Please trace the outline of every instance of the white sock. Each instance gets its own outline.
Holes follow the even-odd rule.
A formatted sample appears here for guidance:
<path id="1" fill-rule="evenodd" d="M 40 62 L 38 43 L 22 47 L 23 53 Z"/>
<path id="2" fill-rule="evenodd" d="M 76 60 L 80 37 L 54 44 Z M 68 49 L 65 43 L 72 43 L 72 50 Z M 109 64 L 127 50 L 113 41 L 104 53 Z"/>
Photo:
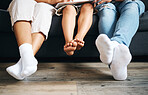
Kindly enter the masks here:
<path id="1" fill-rule="evenodd" d="M 97 37 L 96 42 L 96 46 L 100 54 L 100 59 L 103 63 L 108 64 L 110 64 L 112 60 L 114 48 L 119 45 L 119 43 L 115 41 L 111 41 L 108 37 L 108 36 L 104 34 L 101 34 Z"/>
<path id="2" fill-rule="evenodd" d="M 127 66 L 130 62 L 132 57 L 128 48 L 128 47 L 122 44 L 118 45 L 114 50 L 114 53 L 112 62 L 110 66 L 112 74 L 114 78 L 114 79 L 119 80 L 125 80 L 127 77 Z"/>
<path id="3" fill-rule="evenodd" d="M 35 57 L 34 56 L 32 48 L 32 45 L 27 43 L 23 44 L 19 47 L 21 57 L 22 65 L 22 69 L 21 76 L 26 77 L 31 75 L 36 72 L 37 68 L 37 65 L 38 63 Z"/>
<path id="4" fill-rule="evenodd" d="M 22 65 L 21 62 L 21 57 L 20 59 L 16 64 L 11 66 L 7 68 L 6 69 L 6 70 L 10 75 L 19 80 L 23 80 L 25 78 L 21 76 Z"/>

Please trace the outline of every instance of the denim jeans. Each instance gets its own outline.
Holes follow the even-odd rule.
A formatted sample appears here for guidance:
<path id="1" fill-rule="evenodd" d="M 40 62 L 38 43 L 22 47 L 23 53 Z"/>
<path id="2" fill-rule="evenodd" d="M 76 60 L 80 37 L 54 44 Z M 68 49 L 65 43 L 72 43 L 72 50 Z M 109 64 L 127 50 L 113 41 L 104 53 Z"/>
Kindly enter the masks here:
<path id="1" fill-rule="evenodd" d="M 145 8 L 145 6 L 142 1 L 138 0 L 125 0 L 121 2 L 109 3 L 105 3 L 97 6 L 96 8 L 99 12 L 96 14 L 99 16 L 99 20 L 98 25 L 100 34 L 106 34 L 112 41 L 116 41 L 121 44 L 124 44 L 129 47 L 130 44 L 132 39 L 136 32 L 138 28 L 139 24 L 139 16 L 144 12 Z"/>

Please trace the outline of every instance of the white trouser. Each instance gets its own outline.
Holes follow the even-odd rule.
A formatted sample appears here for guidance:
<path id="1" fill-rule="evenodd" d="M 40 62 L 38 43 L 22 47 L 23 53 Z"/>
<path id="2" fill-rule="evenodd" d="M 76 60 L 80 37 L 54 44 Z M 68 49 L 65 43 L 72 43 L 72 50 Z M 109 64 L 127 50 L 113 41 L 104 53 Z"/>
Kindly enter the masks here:
<path id="1" fill-rule="evenodd" d="M 45 3 L 38 3 L 34 0 L 13 0 L 10 4 L 8 9 L 9 13 L 10 13 L 12 26 L 16 23 L 14 22 L 21 21 L 31 21 L 31 27 L 32 25 L 31 33 L 42 32 L 46 37 L 47 40 L 49 30 L 51 25 L 52 17 L 53 16 L 55 12 L 55 8 L 49 4 Z"/>

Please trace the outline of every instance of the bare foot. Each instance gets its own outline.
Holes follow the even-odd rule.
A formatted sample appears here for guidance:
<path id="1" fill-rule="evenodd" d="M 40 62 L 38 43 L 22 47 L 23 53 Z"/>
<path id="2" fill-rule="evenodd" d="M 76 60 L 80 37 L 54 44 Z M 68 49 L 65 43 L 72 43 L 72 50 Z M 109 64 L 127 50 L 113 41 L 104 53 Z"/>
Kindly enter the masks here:
<path id="1" fill-rule="evenodd" d="M 74 50 L 75 51 L 77 47 L 77 43 L 75 42 L 73 41 L 75 40 L 73 40 L 69 42 L 64 45 L 64 50 L 66 53 L 66 54 L 70 56 L 74 54 Z"/>
<path id="2" fill-rule="evenodd" d="M 76 50 L 80 50 L 84 45 L 84 41 L 82 40 L 80 40 L 76 38 L 76 39 L 73 40 L 76 42 L 77 42 L 77 46 Z"/>

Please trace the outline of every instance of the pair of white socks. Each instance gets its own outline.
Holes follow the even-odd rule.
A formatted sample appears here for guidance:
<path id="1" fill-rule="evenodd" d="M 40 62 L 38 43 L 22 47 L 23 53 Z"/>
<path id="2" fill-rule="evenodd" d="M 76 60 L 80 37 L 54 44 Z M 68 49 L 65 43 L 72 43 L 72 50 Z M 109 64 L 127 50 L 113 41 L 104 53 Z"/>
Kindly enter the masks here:
<path id="1" fill-rule="evenodd" d="M 114 79 L 119 80 L 125 80 L 127 77 L 127 65 L 130 63 L 131 59 L 131 55 L 129 50 L 128 47 L 123 44 L 119 44 L 119 43 L 115 41 L 111 41 L 108 37 L 108 36 L 104 34 L 100 34 L 96 40 L 96 46 L 98 50 L 100 53 L 100 60 L 104 63 L 110 65 L 110 67 L 112 74 L 114 78 Z"/>
<path id="2" fill-rule="evenodd" d="M 36 72 L 37 68 L 37 66 L 38 62 L 34 56 L 32 48 L 32 45 L 28 43 L 24 43 L 26 44 L 22 44 L 19 48 L 21 58 L 20 59 L 16 64 L 7 68 L 6 70 L 10 75 L 19 80 L 22 80 L 26 77 L 31 75 Z"/>

